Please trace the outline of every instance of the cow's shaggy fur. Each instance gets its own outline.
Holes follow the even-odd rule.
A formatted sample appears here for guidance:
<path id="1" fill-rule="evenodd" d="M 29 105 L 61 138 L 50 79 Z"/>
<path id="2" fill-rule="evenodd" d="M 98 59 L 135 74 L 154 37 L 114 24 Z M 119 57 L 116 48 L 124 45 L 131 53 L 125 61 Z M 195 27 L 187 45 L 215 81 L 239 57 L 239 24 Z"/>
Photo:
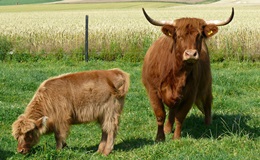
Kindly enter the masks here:
<path id="1" fill-rule="evenodd" d="M 119 119 L 124 103 L 125 96 L 128 91 L 129 85 L 129 75 L 125 72 L 119 69 L 113 69 L 111 70 L 103 70 L 89 71 L 63 75 L 45 80 L 40 86 L 25 110 L 24 114 L 20 115 L 16 121 L 12 124 L 12 134 L 18 141 L 18 146 L 17 151 L 24 154 L 28 152 L 39 140 L 41 134 L 54 132 L 56 143 L 56 148 L 60 149 L 66 146 L 65 140 L 69 132 L 70 126 L 73 124 L 85 123 L 97 120 L 101 125 L 102 131 L 102 136 L 98 151 L 106 156 L 112 151 L 114 144 L 114 139 L 118 129 Z"/>

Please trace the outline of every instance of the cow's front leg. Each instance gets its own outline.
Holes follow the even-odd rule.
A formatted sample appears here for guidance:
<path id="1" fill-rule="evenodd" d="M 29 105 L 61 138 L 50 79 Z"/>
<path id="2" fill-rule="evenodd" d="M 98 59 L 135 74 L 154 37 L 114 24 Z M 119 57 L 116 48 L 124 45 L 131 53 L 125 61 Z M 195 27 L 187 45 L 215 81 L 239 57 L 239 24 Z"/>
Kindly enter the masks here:
<path id="1" fill-rule="evenodd" d="M 99 153 L 103 153 L 104 150 L 106 145 L 107 140 L 107 136 L 108 136 L 106 132 L 102 130 L 102 135 L 101 140 L 99 145 L 98 150 Z"/>
<path id="2" fill-rule="evenodd" d="M 185 103 L 179 106 L 177 110 L 174 112 L 176 112 L 175 115 L 175 121 L 176 127 L 174 132 L 173 139 L 180 139 L 181 137 L 181 135 L 182 125 L 188 113 L 192 106 L 192 101 L 189 102 L 188 100 L 188 103 Z"/>
<path id="3" fill-rule="evenodd" d="M 174 109 L 173 108 L 169 108 L 168 122 L 167 120 L 165 127 L 164 125 L 164 130 L 165 134 L 173 133 L 172 132 L 172 130 L 174 122 L 174 116 L 175 118 L 174 113 Z"/>
<path id="4" fill-rule="evenodd" d="M 157 130 L 156 140 L 157 142 L 161 141 L 165 141 L 164 126 L 165 119 L 166 115 L 165 111 L 164 106 L 161 99 L 159 99 L 156 93 L 157 92 L 150 91 L 149 94 L 150 102 L 153 109 L 154 113 L 156 117 L 158 127 Z"/>

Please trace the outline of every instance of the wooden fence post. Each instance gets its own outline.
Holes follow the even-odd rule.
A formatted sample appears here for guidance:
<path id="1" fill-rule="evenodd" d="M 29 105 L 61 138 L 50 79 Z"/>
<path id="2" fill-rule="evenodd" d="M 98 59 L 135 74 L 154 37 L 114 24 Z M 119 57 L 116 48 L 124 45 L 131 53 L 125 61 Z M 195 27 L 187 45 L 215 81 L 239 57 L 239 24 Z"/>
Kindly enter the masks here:
<path id="1" fill-rule="evenodd" d="M 85 24 L 86 22 L 85 27 L 85 61 L 88 62 L 88 15 L 86 15 L 86 20 Z"/>

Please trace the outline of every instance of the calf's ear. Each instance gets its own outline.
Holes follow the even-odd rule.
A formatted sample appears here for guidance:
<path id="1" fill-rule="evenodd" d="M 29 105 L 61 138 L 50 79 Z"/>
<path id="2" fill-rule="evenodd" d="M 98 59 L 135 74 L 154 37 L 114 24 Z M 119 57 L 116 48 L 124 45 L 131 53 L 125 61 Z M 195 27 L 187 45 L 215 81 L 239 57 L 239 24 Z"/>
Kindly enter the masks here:
<path id="1" fill-rule="evenodd" d="M 166 36 L 173 37 L 173 36 L 175 32 L 175 27 L 172 25 L 165 25 L 162 27 L 162 31 Z"/>
<path id="2" fill-rule="evenodd" d="M 218 32 L 218 27 L 215 25 L 208 24 L 210 25 L 206 25 L 204 28 L 204 33 L 206 37 L 210 37 L 214 35 Z"/>
<path id="3" fill-rule="evenodd" d="M 39 130 L 39 131 L 41 134 L 46 132 L 47 128 L 48 117 L 47 116 L 43 116 L 43 117 L 38 119 L 35 124 L 36 126 Z"/>

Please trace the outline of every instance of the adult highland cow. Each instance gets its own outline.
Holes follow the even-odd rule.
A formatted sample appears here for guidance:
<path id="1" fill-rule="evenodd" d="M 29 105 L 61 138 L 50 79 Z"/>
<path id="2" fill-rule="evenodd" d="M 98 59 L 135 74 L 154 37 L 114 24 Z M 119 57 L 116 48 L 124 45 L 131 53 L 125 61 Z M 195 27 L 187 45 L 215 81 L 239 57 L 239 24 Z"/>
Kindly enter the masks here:
<path id="1" fill-rule="evenodd" d="M 162 26 L 162 31 L 164 35 L 154 42 L 148 50 L 144 59 L 142 74 L 142 81 L 145 87 L 157 120 L 158 128 L 156 139 L 156 141 L 165 141 L 165 133 L 172 132 L 174 121 L 176 124 L 173 139 L 179 139 L 181 136 L 181 130 L 184 119 L 194 103 L 195 103 L 200 110 L 205 116 L 205 122 L 208 126 L 211 122 L 212 89 L 212 80 L 209 55 L 205 41 L 208 38 L 214 35 L 218 32 L 218 26 L 226 25 L 232 21 L 234 14 L 234 9 L 232 8 L 231 16 L 225 21 L 204 21 L 203 19 L 193 18 L 181 18 L 174 21 L 157 21 L 148 16 L 143 8 L 143 12 L 147 20 L 152 24 L 156 26 Z M 168 120 L 165 126 L 166 112 L 164 106 L 165 103 L 169 108 Z"/>
<path id="2" fill-rule="evenodd" d="M 41 134 L 54 132 L 56 143 L 56 148 L 60 149 L 66 146 L 65 140 L 68 134 L 71 125 L 90 122 L 96 120 L 101 124 L 102 132 L 102 137 L 97 151 L 107 156 L 112 151 L 114 144 L 114 139 L 118 129 L 119 121 L 119 117 L 123 107 L 125 97 L 129 87 L 129 75 L 121 70 L 119 69 L 113 69 L 111 70 L 101 70 L 81 72 L 71 74 L 67 74 L 48 79 L 41 84 L 31 101 L 25 110 L 25 113 L 19 116 L 12 126 L 12 134 L 18 142 L 17 150 L 19 153 L 26 154 L 32 147 L 38 143 Z"/>

